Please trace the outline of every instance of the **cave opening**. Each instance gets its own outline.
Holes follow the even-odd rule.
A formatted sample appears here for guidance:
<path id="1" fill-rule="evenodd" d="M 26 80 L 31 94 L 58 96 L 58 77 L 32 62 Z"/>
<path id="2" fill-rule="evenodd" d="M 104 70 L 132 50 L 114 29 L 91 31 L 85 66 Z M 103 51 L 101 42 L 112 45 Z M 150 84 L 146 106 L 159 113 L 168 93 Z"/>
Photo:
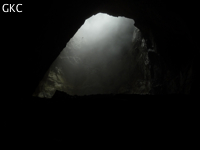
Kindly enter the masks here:
<path id="1" fill-rule="evenodd" d="M 139 29 L 133 24 L 135 24 L 134 20 L 120 16 L 114 17 L 104 13 L 98 13 L 85 20 L 84 24 L 82 25 L 66 45 L 66 46 L 52 64 L 37 88 L 33 96 L 51 98 L 54 94 L 56 90 L 65 92 L 70 95 L 78 95 L 111 94 L 149 94 L 151 83 L 150 81 L 151 77 L 149 66 L 148 50 L 144 39 Z"/>

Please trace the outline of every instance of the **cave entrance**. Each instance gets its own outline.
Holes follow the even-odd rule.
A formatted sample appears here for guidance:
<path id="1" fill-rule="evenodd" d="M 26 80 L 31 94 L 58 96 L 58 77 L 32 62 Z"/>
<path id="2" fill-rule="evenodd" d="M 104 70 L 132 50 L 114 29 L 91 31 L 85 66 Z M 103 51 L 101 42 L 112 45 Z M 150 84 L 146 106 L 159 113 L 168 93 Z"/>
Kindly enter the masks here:
<path id="1" fill-rule="evenodd" d="M 81 95 L 104 94 L 147 94 L 150 89 L 150 74 L 149 70 L 147 50 L 145 42 L 138 28 L 134 26 L 135 20 L 123 17 L 114 17 L 104 13 L 99 13 L 85 20 L 85 22 L 70 40 L 54 62 L 53 62 L 34 94 L 34 96 L 50 98 L 53 96 L 56 90 L 63 91 L 71 95 Z"/>

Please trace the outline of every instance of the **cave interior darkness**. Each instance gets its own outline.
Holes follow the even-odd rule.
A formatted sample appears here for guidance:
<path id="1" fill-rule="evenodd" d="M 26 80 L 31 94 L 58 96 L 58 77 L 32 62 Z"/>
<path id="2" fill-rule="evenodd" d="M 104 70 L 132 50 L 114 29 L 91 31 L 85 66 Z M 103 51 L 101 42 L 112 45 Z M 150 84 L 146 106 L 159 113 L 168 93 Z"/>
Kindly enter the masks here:
<path id="1" fill-rule="evenodd" d="M 3 38 L 2 45 L 3 49 L 1 54 L 2 58 L 3 82 L 4 89 L 2 93 L 5 100 L 2 101 L 5 105 L 4 125 L 5 129 L 4 139 L 17 140 L 29 140 L 35 136 L 41 140 L 65 137 L 66 126 L 70 126 L 83 133 L 85 129 L 87 122 L 100 122 L 105 122 L 105 119 L 111 124 L 109 129 L 119 123 L 112 123 L 113 120 L 122 120 L 123 124 L 130 125 L 127 121 L 133 114 L 132 110 L 134 109 L 135 113 L 141 116 L 144 111 L 146 116 L 151 115 L 152 110 L 159 110 L 151 116 L 160 115 L 162 111 L 166 110 L 166 112 L 182 108 L 188 108 L 188 104 L 182 107 L 183 103 L 169 102 L 161 105 L 161 101 L 165 99 L 172 100 L 172 98 L 166 95 L 178 95 L 178 99 L 193 99 L 193 95 L 198 95 L 199 89 L 199 57 L 198 36 L 197 31 L 199 27 L 197 23 L 199 18 L 198 13 L 198 5 L 193 1 L 182 1 L 177 2 L 166 0 L 159 1 L 139 0 L 124 1 L 116 0 L 103 0 L 101 1 L 72 1 L 66 4 L 58 3 L 35 3 L 23 2 L 23 13 L 11 13 L 3 14 L 2 20 Z M 57 92 L 51 100 L 32 96 L 38 86 L 50 67 L 77 31 L 84 23 L 87 18 L 89 18 L 98 13 L 105 13 L 114 17 L 123 16 L 123 17 L 133 19 L 135 23 L 134 26 L 140 30 L 145 42 L 150 65 L 150 82 L 150 96 L 138 95 L 132 94 L 136 98 L 129 96 L 131 100 L 127 102 L 125 96 L 120 97 L 122 101 L 109 101 L 99 95 L 100 100 L 96 97 L 94 101 L 77 101 L 76 97 L 71 97 L 62 92 Z M 159 103 L 154 103 L 151 99 L 159 99 Z M 145 99 L 145 102 L 141 103 L 139 99 Z M 160 97 L 152 96 L 151 95 L 164 95 Z M 18 135 L 23 135 L 23 138 L 19 138 Z M 105 132 L 102 128 L 99 132 Z M 190 110 L 195 111 L 191 106 Z M 126 125 L 125 129 L 129 130 Z M 182 115 L 178 115 L 178 119 Z"/>
<path id="2" fill-rule="evenodd" d="M 4 22 L 3 27 L 5 29 L 3 47 L 5 43 L 5 50 L 3 54 L 8 55 L 11 62 L 3 66 L 3 69 L 7 70 L 6 78 L 9 78 L 8 83 L 5 84 L 6 89 L 10 89 L 13 93 L 12 96 L 20 97 L 22 99 L 31 98 L 36 89 L 51 65 L 56 59 L 68 42 L 82 25 L 83 25 L 86 19 L 100 12 L 109 14 L 115 17 L 121 16 L 135 20 L 135 26 L 140 30 L 147 45 L 147 50 L 153 49 L 152 45 L 156 45 L 156 53 L 149 52 L 148 55 L 151 66 L 151 89 L 150 93 L 154 95 L 159 94 L 194 94 L 198 93 L 198 86 L 197 63 L 199 52 L 197 45 L 197 38 L 196 29 L 197 25 L 196 20 L 197 10 L 193 2 L 187 3 L 183 2 L 179 3 L 172 3 L 169 1 L 158 2 L 154 1 L 149 2 L 144 0 L 140 1 L 135 0 L 123 2 L 124 1 L 101 1 L 72 3 L 65 7 L 60 3 L 54 4 L 48 3 L 37 5 L 25 3 L 24 13 L 20 14 L 8 14 L 3 17 Z M 18 21 L 13 27 L 13 20 L 17 17 Z M 10 84 L 14 85 L 11 90 L 9 86 Z M 38 11 L 34 11 L 36 7 Z M 12 67 L 13 70 L 8 69 Z M 14 66 L 10 66 L 12 63 Z"/>
<path id="3" fill-rule="evenodd" d="M 80 3 L 83 6 L 70 5 L 71 9 L 67 10 L 58 4 L 58 6 L 49 6 L 42 19 L 47 19 L 43 28 L 33 34 L 35 34 L 41 30 L 44 29 L 37 40 L 39 40 L 32 56 L 31 55 L 33 61 L 37 57 L 37 62 L 31 66 L 35 74 L 33 83 L 29 92 L 25 92 L 32 95 L 47 71 L 51 65 L 56 59 L 67 43 L 84 23 L 86 19 L 100 12 L 106 13 L 116 17 L 121 16 L 133 19 L 135 21 L 135 25 L 141 32 L 143 38 L 144 38 L 147 45 L 148 55 L 150 62 L 150 80 L 151 85 L 149 93 L 153 95 L 162 94 L 195 94 L 199 90 L 196 88 L 197 84 L 196 76 L 196 64 L 198 53 L 197 46 L 193 35 L 196 31 L 192 31 L 193 27 L 194 9 L 191 13 L 190 6 L 183 3 L 176 4 L 176 3 L 165 2 L 161 3 L 153 1 L 152 2 L 140 1 L 142 2 L 134 1 L 120 2 L 122 1 L 112 2 L 113 1 L 105 3 L 104 2 L 92 3 L 88 3 L 84 2 Z M 34 24 L 36 27 L 41 28 L 41 20 Z M 70 12 L 70 10 L 76 10 L 77 16 Z M 84 6 L 91 7 L 87 11 L 84 10 Z M 52 7 L 55 8 L 53 12 L 51 11 Z M 155 52 L 151 52 L 152 48 Z M 102 33 L 107 31 L 105 29 Z M 193 13 L 193 16 L 189 15 Z"/>

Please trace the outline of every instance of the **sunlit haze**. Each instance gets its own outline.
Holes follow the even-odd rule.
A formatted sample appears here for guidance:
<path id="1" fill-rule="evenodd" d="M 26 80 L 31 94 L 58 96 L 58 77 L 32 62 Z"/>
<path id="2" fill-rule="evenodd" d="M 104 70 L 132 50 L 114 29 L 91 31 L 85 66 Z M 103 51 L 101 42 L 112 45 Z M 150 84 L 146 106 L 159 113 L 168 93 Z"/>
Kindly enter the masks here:
<path id="1" fill-rule="evenodd" d="M 131 75 L 134 71 L 130 69 L 131 67 L 131 59 L 132 61 L 131 55 L 133 39 L 136 35 L 134 34 L 138 29 L 134 25 L 134 20 L 123 17 L 114 17 L 103 13 L 99 13 L 85 20 L 84 24 L 79 28 L 75 34 L 66 45 L 66 46 L 52 65 L 49 70 L 48 75 L 43 81 L 43 95 L 41 91 L 40 96 L 43 97 L 44 95 L 48 95 L 45 97 L 51 97 L 55 90 L 65 91 L 67 93 L 73 95 L 103 94 L 113 93 L 117 93 L 120 87 L 130 81 Z"/>

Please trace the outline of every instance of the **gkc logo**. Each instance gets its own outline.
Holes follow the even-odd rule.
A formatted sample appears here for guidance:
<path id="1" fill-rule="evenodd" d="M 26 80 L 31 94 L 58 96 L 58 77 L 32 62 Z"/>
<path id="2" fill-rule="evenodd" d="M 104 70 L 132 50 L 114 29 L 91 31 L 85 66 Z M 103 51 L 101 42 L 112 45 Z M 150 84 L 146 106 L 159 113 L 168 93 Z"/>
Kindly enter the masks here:
<path id="1" fill-rule="evenodd" d="M 8 12 L 22 12 L 22 10 L 19 10 L 19 6 L 23 4 L 16 4 L 18 5 L 12 4 L 3 4 L 2 8 L 3 12 L 7 13 Z"/>

